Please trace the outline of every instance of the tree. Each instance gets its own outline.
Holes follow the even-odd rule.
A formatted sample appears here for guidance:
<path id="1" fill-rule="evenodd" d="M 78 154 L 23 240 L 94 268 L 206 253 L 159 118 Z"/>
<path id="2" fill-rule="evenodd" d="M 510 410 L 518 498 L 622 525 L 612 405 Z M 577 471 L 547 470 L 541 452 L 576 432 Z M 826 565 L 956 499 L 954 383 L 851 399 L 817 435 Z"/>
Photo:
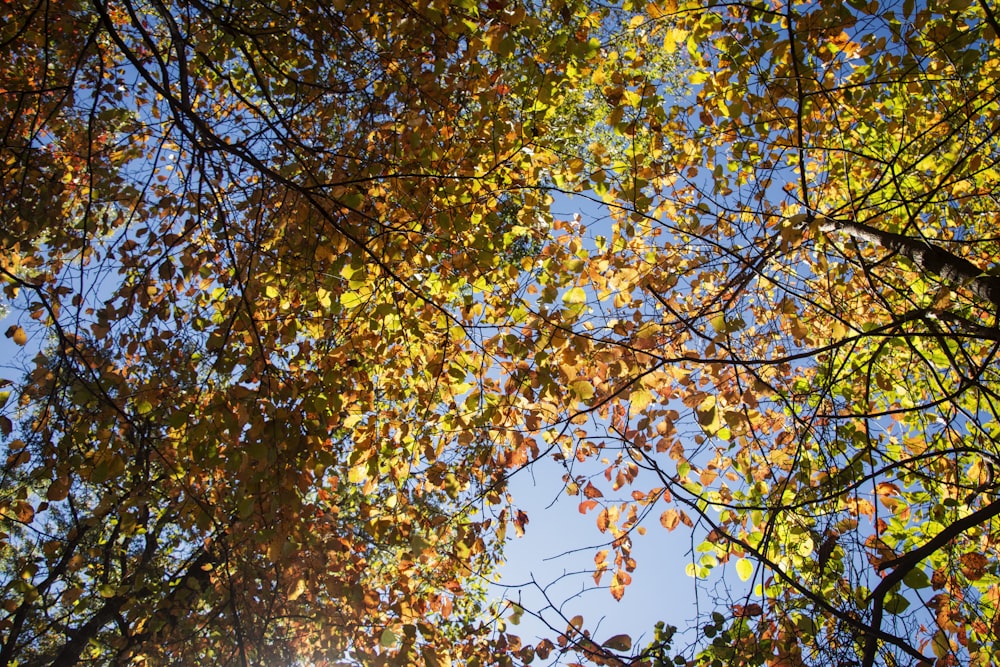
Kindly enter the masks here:
<path id="1" fill-rule="evenodd" d="M 621 99 L 607 125 L 646 148 L 622 159 L 596 144 L 585 158 L 581 188 L 607 205 L 612 225 L 575 264 L 564 263 L 565 307 L 537 311 L 538 325 L 559 339 L 536 364 L 533 379 L 555 377 L 571 390 L 560 397 L 578 434 L 565 456 L 606 461 L 606 481 L 576 476 L 567 464 L 567 492 L 580 494 L 612 541 L 595 558 L 595 572 L 619 598 L 635 565 L 632 540 L 643 516 L 654 512 L 668 531 L 687 524 L 703 539 L 687 569 L 699 582 L 723 571 L 711 615 L 699 620 L 701 640 L 679 660 L 691 664 L 832 665 L 991 665 L 1000 647 L 997 469 L 1000 422 L 997 199 L 1000 184 L 997 106 L 1000 24 L 987 2 L 914 3 L 649 3 L 643 24 L 648 44 L 690 56 L 689 93 L 675 96 L 637 79 L 603 90 Z M 629 647 L 597 648 L 588 653 L 599 662 L 620 664 Z M 566 226 L 564 244 L 586 249 L 587 238 Z M 588 642 L 573 623 L 562 639 Z M 633 494 L 620 502 L 604 498 L 608 491 Z"/>
<path id="2" fill-rule="evenodd" d="M 13 321 L 6 335 L 29 354 L 5 381 L 1 430 L 7 456 L 2 479 L 1 663 L 291 664 L 495 662 L 503 652 L 481 619 L 484 583 L 501 555 L 506 449 L 482 430 L 496 416 L 476 386 L 492 382 L 482 339 L 496 304 L 512 302 L 522 259 L 543 239 L 544 201 L 528 187 L 552 171 L 550 151 L 531 150 L 536 124 L 560 104 L 570 63 L 597 54 L 584 5 L 547 8 L 513 2 L 379 2 L 19 1 L 4 4 L 0 82 L 4 142 L 0 267 Z"/>
<path id="3" fill-rule="evenodd" d="M 0 264 L 12 320 L 6 334 L 26 355 L 5 381 L 0 429 L 7 457 L 0 485 L 0 662 L 37 663 L 483 665 L 577 660 L 599 664 L 989 664 L 998 649 L 998 374 L 997 102 L 1000 24 L 987 2 L 600 3 L 271 1 L 7 2 L 0 83 L 3 126 Z M 690 637 L 661 622 L 651 637 L 603 636 L 574 616 L 537 644 L 524 641 L 496 620 L 483 588 L 500 560 L 508 527 L 522 533 L 528 518 L 507 492 L 507 479 L 546 455 L 565 463 L 564 485 L 609 541 L 595 556 L 594 578 L 621 599 L 641 555 L 633 540 L 656 515 L 666 531 L 685 526 L 701 541 L 686 569 L 700 583 L 716 575 L 715 602 Z M 608 213 L 593 227 L 553 216 L 551 203 L 560 192 Z M 593 461 L 598 477 L 575 466 Z"/>

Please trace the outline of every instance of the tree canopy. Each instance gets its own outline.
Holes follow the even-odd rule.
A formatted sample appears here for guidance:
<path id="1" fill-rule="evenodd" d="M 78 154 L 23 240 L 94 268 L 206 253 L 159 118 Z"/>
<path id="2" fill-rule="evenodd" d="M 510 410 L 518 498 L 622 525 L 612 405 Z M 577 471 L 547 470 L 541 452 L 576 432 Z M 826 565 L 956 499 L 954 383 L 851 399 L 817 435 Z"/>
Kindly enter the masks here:
<path id="1" fill-rule="evenodd" d="M 690 2 L 269 0 L 8 0 L 0 26 L 0 266 L 11 355 L 0 386 L 0 664 L 632 665 L 991 665 L 1000 649 L 1000 325 L 1000 15 L 984 0 Z M 548 457 L 565 469 L 551 486 L 577 497 L 608 543 L 594 553 L 593 581 L 621 600 L 641 557 L 632 540 L 645 531 L 690 531 L 697 543 L 688 562 L 661 566 L 685 573 L 712 601 L 688 629 L 665 609 L 632 635 L 603 636 L 586 619 L 491 603 L 487 585 L 529 519 L 507 487 L 511 477 Z M 511 620 L 537 614 L 553 632 L 539 642 L 516 636 Z M 587 215 L 561 220 L 552 204 L 566 199 Z"/>

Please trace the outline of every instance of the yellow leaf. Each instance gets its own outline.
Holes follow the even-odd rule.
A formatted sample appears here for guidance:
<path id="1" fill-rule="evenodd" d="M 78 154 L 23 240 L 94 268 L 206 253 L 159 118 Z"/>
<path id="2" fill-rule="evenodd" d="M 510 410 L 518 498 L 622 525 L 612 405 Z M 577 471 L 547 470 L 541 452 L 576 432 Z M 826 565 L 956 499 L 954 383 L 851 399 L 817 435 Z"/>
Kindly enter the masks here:
<path id="1" fill-rule="evenodd" d="M 359 293 L 360 292 L 349 291 L 351 292 L 346 292 L 340 295 L 340 304 L 346 309 L 353 309 L 359 307 L 365 300 L 368 295 Z"/>
<path id="2" fill-rule="evenodd" d="M 568 291 L 562 298 L 563 302 L 567 305 L 578 305 L 586 302 L 586 294 L 584 290 L 578 286 Z"/>
<path id="3" fill-rule="evenodd" d="M 317 289 L 317 299 L 319 304 L 324 308 L 329 308 L 332 302 L 329 291 L 321 287 Z"/>
<path id="4" fill-rule="evenodd" d="M 714 395 L 708 395 L 696 408 L 696 415 L 698 422 L 702 427 L 706 434 L 713 435 L 720 429 L 721 423 Z"/>
<path id="5" fill-rule="evenodd" d="M 24 346 L 27 341 L 27 337 L 23 328 L 17 325 L 11 325 L 6 331 L 5 335 L 13 340 L 18 346 Z"/>
<path id="6" fill-rule="evenodd" d="M 675 53 L 677 50 L 679 45 L 686 42 L 688 35 L 685 30 L 674 28 L 672 28 L 667 30 L 664 36 L 663 47 L 665 52 L 669 54 Z"/>
<path id="7" fill-rule="evenodd" d="M 650 391 L 646 389 L 641 389 L 631 392 L 629 397 L 631 410 L 632 414 L 638 414 L 647 408 L 652 401 L 653 397 Z"/>
<path id="8" fill-rule="evenodd" d="M 579 401 L 587 401 L 594 397 L 594 388 L 592 384 L 585 380 L 578 380 L 570 383 L 570 389 Z"/>
<path id="9" fill-rule="evenodd" d="M 623 570 L 617 570 L 613 577 L 612 583 L 610 587 L 612 596 L 617 600 L 621 600 L 624 594 L 625 587 L 631 583 L 632 579 L 630 575 Z"/>
<path id="10" fill-rule="evenodd" d="M 368 476 L 367 466 L 361 465 L 351 467 L 348 473 L 348 480 L 353 484 L 358 484 L 367 480 Z"/>

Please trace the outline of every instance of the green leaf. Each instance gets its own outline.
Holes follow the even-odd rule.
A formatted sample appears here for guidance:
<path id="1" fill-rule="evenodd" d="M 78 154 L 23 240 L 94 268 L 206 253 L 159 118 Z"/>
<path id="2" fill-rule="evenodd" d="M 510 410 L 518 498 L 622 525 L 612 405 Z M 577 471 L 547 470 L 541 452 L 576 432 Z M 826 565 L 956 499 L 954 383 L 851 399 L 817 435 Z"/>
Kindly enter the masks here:
<path id="1" fill-rule="evenodd" d="M 398 641 L 398 637 L 390 628 L 385 628 L 381 634 L 379 641 L 380 645 L 385 648 L 391 648 L 395 647 Z"/>
<path id="2" fill-rule="evenodd" d="M 896 594 L 890 594 L 887 598 L 884 604 L 884 608 L 886 612 L 896 615 L 900 614 L 910 606 L 910 603 L 904 596 Z"/>
<path id="3" fill-rule="evenodd" d="M 922 569 L 917 568 L 909 571 L 903 578 L 903 583 L 910 588 L 919 590 L 931 586 L 931 581 Z"/>

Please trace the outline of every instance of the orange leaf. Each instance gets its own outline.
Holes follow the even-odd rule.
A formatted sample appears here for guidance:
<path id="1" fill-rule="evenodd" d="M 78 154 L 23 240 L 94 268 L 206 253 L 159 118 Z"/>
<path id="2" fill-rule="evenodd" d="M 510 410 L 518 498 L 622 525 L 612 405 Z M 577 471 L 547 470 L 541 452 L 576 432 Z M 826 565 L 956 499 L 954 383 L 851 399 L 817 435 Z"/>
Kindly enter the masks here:
<path id="1" fill-rule="evenodd" d="M 622 570 L 617 570 L 614 575 L 610 589 L 612 596 L 617 600 L 621 600 L 624 594 L 625 587 L 630 584 L 632 580 L 630 575 L 626 572 Z"/>
<path id="2" fill-rule="evenodd" d="M 27 341 L 27 337 L 23 328 L 17 325 L 12 325 L 6 330 L 5 334 L 7 338 L 11 338 L 17 345 L 24 346 Z"/>
<path id="3" fill-rule="evenodd" d="M 680 520 L 679 514 L 676 509 L 669 509 L 662 513 L 660 519 L 661 525 L 669 531 L 675 530 Z"/>

